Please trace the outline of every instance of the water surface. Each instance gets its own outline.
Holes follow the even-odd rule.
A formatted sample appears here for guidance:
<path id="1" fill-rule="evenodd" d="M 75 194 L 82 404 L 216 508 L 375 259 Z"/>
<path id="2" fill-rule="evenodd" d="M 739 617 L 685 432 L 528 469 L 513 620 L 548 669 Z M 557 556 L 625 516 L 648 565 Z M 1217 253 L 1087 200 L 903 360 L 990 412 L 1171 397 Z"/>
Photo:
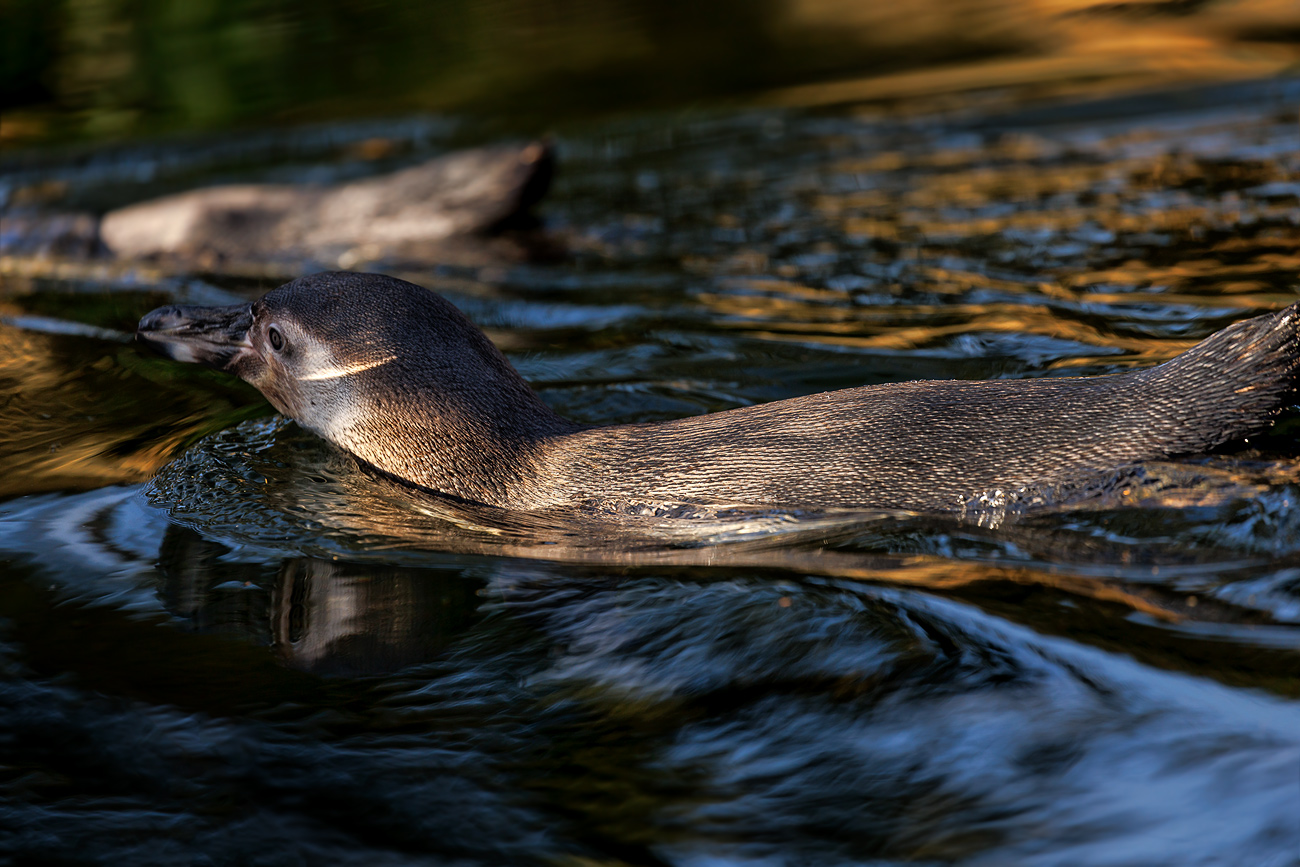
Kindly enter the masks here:
<path id="1" fill-rule="evenodd" d="M 1300 473 L 1292 412 L 1268 434 L 1209 455 L 1131 467 L 1035 510 L 987 497 L 960 516 L 854 512 L 661 515 L 608 524 L 453 507 L 369 477 L 230 378 L 146 355 L 123 338 L 143 312 L 169 300 L 251 297 L 290 275 L 239 267 L 205 273 L 91 259 L 6 257 L 0 306 L 0 495 L 0 846 L 22 863 L 682 864 L 1293 864 L 1300 841 Z M 558 258 L 463 267 L 383 259 L 357 263 L 441 290 L 484 327 L 556 409 L 585 423 L 653 421 L 854 385 L 919 378 L 1045 377 L 1115 372 L 1160 362 L 1234 320 L 1294 302 L 1300 294 L 1300 90 L 1284 81 L 1054 108 L 929 112 L 775 110 L 637 117 L 577 126 L 556 139 L 563 171 L 542 213 Z M 354 177 L 436 152 L 446 142 L 424 121 L 406 120 L 234 155 L 200 143 L 12 174 L 18 188 L 65 181 L 85 207 L 108 208 L 176 186 L 188 172 L 223 180 Z M 346 144 L 379 136 L 401 144 L 400 156 L 366 161 Z"/>

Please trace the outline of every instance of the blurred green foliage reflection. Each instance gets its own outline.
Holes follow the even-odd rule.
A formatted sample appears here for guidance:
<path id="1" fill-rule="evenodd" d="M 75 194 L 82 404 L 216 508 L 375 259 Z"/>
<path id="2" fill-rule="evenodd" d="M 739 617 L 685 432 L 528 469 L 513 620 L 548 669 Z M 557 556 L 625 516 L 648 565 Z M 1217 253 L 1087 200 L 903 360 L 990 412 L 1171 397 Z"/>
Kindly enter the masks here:
<path id="1" fill-rule="evenodd" d="M 0 96 L 6 109 L 0 140 L 8 144 L 74 137 L 98 139 L 165 131 L 423 110 L 463 112 L 491 116 L 528 132 L 567 116 L 686 103 L 815 82 L 1020 58 L 1023 64 L 987 79 L 992 85 L 1061 78 L 1080 80 L 1155 72 L 1209 78 L 1271 74 L 1295 66 L 1300 7 L 1294 0 L 1188 0 L 1117 3 L 1080 0 L 804 0 L 438 0 L 434 2 L 377 2 L 373 0 L 0 0 Z M 1056 62 L 1025 66 L 1034 57 Z"/>

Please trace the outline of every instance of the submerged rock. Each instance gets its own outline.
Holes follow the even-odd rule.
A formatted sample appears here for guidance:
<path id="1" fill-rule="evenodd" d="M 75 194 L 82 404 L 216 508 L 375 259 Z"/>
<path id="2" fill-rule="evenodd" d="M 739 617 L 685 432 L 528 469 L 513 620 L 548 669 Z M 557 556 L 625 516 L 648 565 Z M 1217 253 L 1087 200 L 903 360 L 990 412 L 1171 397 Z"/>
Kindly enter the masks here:
<path id="1" fill-rule="evenodd" d="M 335 185 L 247 184 L 203 188 L 139 203 L 108 212 L 96 227 L 91 214 L 5 214 L 3 253 L 22 255 L 86 256 L 104 252 L 126 259 L 162 259 L 194 263 L 210 268 L 235 263 L 312 261 L 344 266 L 369 259 L 395 257 L 434 262 L 519 257 L 523 246 L 493 238 L 503 229 L 532 226 L 529 209 L 545 195 L 553 170 L 553 154 L 547 145 L 534 143 L 526 145 L 504 145 L 456 151 L 399 172 Z"/>

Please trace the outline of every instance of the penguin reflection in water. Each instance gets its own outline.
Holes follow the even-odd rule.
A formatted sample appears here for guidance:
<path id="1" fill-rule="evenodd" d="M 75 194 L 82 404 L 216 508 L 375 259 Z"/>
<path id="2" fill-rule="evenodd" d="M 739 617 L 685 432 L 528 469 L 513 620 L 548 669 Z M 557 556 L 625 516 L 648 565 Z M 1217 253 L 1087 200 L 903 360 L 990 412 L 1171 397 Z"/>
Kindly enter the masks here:
<path id="1" fill-rule="evenodd" d="M 1163 365 L 1117 375 L 1026 380 L 908 382 L 853 388 L 666 422 L 592 427 L 576 424 L 551 411 L 479 329 L 449 302 L 419 286 L 380 275 L 329 272 L 296 280 L 251 303 L 224 307 L 162 307 L 143 317 L 137 338 L 176 360 L 202 363 L 235 374 L 259 389 L 278 410 L 386 476 L 455 498 L 507 509 L 590 508 L 617 510 L 618 504 L 655 502 L 813 509 L 842 508 L 954 511 L 982 492 L 1055 484 L 1141 461 L 1198 453 L 1264 430 L 1292 392 L 1299 359 L 1300 305 L 1233 324 Z"/>

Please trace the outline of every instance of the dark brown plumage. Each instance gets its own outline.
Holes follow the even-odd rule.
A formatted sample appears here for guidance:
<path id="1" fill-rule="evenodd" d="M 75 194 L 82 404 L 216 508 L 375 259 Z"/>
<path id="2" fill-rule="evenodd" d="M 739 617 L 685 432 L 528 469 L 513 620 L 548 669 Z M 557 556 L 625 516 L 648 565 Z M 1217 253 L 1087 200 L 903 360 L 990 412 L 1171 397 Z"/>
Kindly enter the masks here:
<path id="1" fill-rule="evenodd" d="M 1265 429 L 1290 393 L 1300 361 L 1300 306 L 1236 323 L 1161 366 L 1112 376 L 1026 380 L 909 382 L 848 389 L 663 423 L 584 428 L 551 412 L 476 326 L 444 299 L 411 283 L 376 275 L 333 273 L 299 279 L 252 303 L 229 308 L 160 308 L 141 320 L 138 337 L 179 360 L 200 361 L 235 373 L 259 388 L 280 411 L 387 475 L 455 497 L 508 508 L 671 502 L 824 508 L 842 507 L 952 510 L 985 491 L 1059 482 L 1134 462 L 1200 452 Z"/>

